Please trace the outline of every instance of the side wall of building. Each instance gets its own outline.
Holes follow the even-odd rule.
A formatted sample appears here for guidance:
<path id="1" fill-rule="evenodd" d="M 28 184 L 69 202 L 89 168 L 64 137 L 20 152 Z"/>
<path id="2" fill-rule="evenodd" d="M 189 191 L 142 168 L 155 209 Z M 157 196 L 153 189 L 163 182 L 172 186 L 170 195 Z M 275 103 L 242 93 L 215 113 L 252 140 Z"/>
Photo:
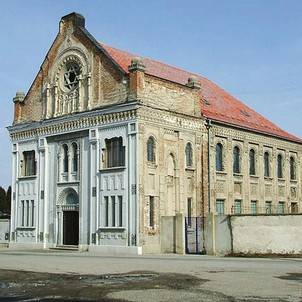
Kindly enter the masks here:
<path id="1" fill-rule="evenodd" d="M 250 213 L 255 210 L 255 205 L 251 205 L 252 200 L 256 204 L 258 213 L 264 213 L 268 210 L 271 212 L 282 211 L 289 213 L 302 210 L 301 178 L 301 162 L 302 150 L 301 145 L 283 140 L 230 127 L 214 124 L 210 130 L 210 164 L 211 212 L 217 212 L 217 201 L 224 202 L 224 213 L 229 214 L 237 210 L 243 213 Z M 218 171 L 216 164 L 216 150 L 217 144 L 221 144 L 222 148 L 222 171 Z M 234 148 L 239 147 L 239 173 L 233 172 L 234 154 Z M 250 174 L 250 150 L 255 150 L 255 173 Z M 265 177 L 264 170 L 264 155 L 266 151 L 269 155 L 269 175 Z M 290 171 L 290 160 L 292 157 L 295 162 L 295 177 L 291 180 Z M 278 155 L 282 157 L 282 177 L 277 176 Z M 234 207 L 237 200 L 238 209 Z M 270 210 L 267 205 L 271 205 Z"/>

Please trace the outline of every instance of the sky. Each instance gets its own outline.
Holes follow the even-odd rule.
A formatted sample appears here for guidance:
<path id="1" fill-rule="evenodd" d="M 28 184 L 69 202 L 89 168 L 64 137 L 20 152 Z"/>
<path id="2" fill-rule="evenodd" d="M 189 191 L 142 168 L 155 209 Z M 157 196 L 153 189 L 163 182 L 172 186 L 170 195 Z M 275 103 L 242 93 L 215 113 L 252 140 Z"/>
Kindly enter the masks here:
<path id="1" fill-rule="evenodd" d="M 12 0 L 1 2 L 0 35 L 0 151 L 0 186 L 8 187 L 11 181 L 11 151 L 10 142 L 6 126 L 11 125 L 13 117 L 13 98 L 18 90 L 27 92 L 42 63 L 58 31 L 58 25 L 61 17 L 74 11 L 83 15 L 86 20 L 86 28 L 96 39 L 112 46 L 155 59 L 207 77 L 288 132 L 302 138 L 302 0 L 192 0 L 188 1 L 170 0 L 135 1 L 75 0 Z"/>

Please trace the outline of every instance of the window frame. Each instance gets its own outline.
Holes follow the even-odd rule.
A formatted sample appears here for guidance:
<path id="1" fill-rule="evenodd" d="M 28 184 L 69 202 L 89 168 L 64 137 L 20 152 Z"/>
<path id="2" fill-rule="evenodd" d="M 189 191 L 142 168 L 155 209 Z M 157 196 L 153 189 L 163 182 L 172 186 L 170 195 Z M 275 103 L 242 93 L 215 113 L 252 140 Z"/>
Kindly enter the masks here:
<path id="1" fill-rule="evenodd" d="M 252 176 L 256 176 L 256 153 L 254 149 L 252 147 L 249 152 L 249 175 Z"/>
<path id="2" fill-rule="evenodd" d="M 221 142 L 219 142 L 216 144 L 215 151 L 215 163 L 216 171 L 222 172 L 223 170 L 224 172 L 223 157 L 223 146 Z M 219 151 L 218 149 L 219 147 Z"/>
<path id="3" fill-rule="evenodd" d="M 185 155 L 186 167 L 188 168 L 192 168 L 193 166 L 193 149 L 192 144 L 191 142 L 187 142 L 185 149 Z"/>
<path id="4" fill-rule="evenodd" d="M 241 152 L 240 147 L 236 145 L 236 146 L 233 147 L 233 174 L 240 174 L 241 172 Z"/>
<path id="5" fill-rule="evenodd" d="M 147 141 L 147 162 L 155 164 L 156 162 L 156 142 L 154 136 L 149 136 L 148 140 Z"/>

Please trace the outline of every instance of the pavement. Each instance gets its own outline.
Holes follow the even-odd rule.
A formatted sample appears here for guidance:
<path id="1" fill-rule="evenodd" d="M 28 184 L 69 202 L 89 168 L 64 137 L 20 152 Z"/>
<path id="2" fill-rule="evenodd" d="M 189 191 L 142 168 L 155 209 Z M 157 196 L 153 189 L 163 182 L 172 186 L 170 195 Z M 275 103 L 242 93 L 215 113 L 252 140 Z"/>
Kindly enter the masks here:
<path id="1" fill-rule="evenodd" d="M 134 301 L 256 301 L 279 301 L 302 302 L 302 258 L 249 258 L 219 257 L 200 255 L 115 256 L 111 255 L 99 255 L 88 252 L 66 251 L 22 251 L 3 249 L 0 253 L 0 301 L 77 301 Z M 75 298 L 73 295 L 75 286 L 79 291 Z M 35 286 L 31 284 L 45 284 L 42 286 Z M 4 300 L 9 298 L 21 300 Z M 63 289 L 59 290 L 63 285 Z"/>

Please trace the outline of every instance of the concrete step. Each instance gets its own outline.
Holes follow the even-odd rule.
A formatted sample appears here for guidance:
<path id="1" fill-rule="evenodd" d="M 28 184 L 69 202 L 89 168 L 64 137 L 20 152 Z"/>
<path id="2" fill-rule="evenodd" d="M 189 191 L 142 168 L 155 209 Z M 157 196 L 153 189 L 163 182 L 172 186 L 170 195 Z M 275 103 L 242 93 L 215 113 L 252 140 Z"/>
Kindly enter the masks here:
<path id="1" fill-rule="evenodd" d="M 59 246 L 58 246 L 50 248 L 50 250 L 65 250 L 74 251 L 78 251 L 78 246 L 74 245 L 61 245 Z"/>

